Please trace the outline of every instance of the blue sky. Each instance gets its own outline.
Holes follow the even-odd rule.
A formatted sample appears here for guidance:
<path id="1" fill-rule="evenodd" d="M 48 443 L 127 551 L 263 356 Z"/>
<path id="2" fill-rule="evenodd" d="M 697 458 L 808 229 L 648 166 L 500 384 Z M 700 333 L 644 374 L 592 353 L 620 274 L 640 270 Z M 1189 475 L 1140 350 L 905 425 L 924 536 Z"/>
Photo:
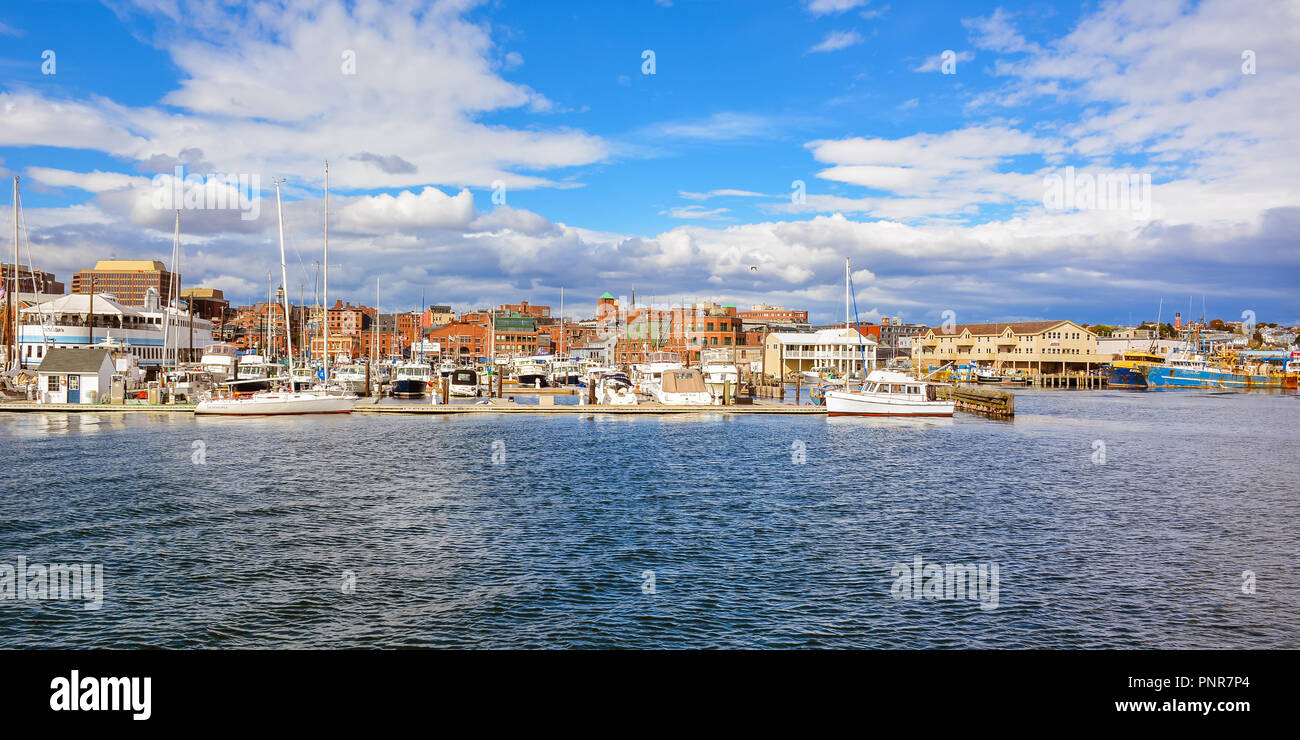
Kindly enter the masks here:
<path id="1" fill-rule="evenodd" d="M 1294 5 L 1264 2 L 1004 3 L 883 3 L 876 0 L 367 3 L 256 3 L 230 10 L 187 0 L 9 3 L 0 12 L 0 171 L 20 175 L 33 261 L 63 278 L 105 256 L 168 258 L 173 214 L 152 199 L 178 162 L 188 175 L 257 174 L 264 190 L 257 219 L 212 208 L 183 211 L 185 283 L 222 288 L 237 303 L 264 293 L 266 270 L 278 270 L 270 180 L 283 177 L 292 293 L 312 280 L 321 245 L 323 161 L 331 161 L 331 289 L 338 298 L 372 301 L 376 276 L 386 285 L 385 309 L 417 306 L 421 296 L 465 308 L 524 299 L 555 304 L 562 285 L 573 315 L 589 311 L 602 291 L 668 301 L 701 299 L 810 308 L 816 320 L 833 321 L 843 313 L 843 259 L 852 258 L 863 319 L 886 315 L 935 324 L 950 309 L 963 321 L 1057 318 L 1106 323 L 1153 317 L 1159 301 L 1231 319 L 1253 309 L 1261 320 L 1300 324 L 1296 227 L 1300 224 L 1300 135 L 1286 121 L 1300 120 L 1300 13 Z M 1045 204 L 1046 184 L 1070 169 L 1082 175 L 1147 178 L 1128 200 L 1063 208 Z M 645 50 L 654 52 L 654 74 L 643 74 Z M 793 182 L 802 181 L 806 197 L 792 200 Z"/>

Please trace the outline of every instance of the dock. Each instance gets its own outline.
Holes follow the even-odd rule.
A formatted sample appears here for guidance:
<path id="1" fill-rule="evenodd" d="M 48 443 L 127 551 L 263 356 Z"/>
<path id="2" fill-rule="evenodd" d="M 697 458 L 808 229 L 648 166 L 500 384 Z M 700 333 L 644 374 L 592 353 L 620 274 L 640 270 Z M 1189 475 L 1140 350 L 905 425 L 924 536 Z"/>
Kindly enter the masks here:
<path id="1" fill-rule="evenodd" d="M 743 415 L 826 415 L 825 407 L 806 405 L 764 404 L 671 406 L 649 403 L 632 406 L 577 404 L 520 404 L 505 402 L 486 404 L 441 404 L 421 403 L 377 404 L 363 399 L 352 408 L 353 414 L 436 414 L 440 415 L 477 414 L 575 414 L 583 415 L 604 414 L 639 415 L 712 414 Z M 172 413 L 193 414 L 195 406 L 191 404 L 44 404 L 32 402 L 0 402 L 0 412 L 51 413 Z"/>
<path id="2" fill-rule="evenodd" d="M 1005 390 L 974 386 L 937 386 L 937 398 L 954 400 L 955 410 L 1001 419 L 1010 419 L 1014 417 L 1014 394 Z"/>

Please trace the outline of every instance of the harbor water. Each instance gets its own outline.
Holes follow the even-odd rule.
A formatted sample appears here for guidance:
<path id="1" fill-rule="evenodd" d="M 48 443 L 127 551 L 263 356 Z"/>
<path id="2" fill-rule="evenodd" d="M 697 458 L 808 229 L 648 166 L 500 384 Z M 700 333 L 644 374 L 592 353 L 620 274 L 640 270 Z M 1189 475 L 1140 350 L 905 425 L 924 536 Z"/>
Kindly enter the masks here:
<path id="1" fill-rule="evenodd" d="M 952 419 L 916 420 L 708 414 L 671 416 L 527 415 L 198 418 L 188 414 L 0 414 L 0 563 L 101 563 L 104 601 L 96 610 L 74 600 L 0 599 L 0 648 L 609 648 L 1300 648 L 1300 489 L 1295 472 L 1300 396 L 1273 393 L 1017 391 L 1014 422 L 960 414 Z M 996 598 L 948 598 L 920 598 L 903 571 L 922 563 L 996 567 Z"/>

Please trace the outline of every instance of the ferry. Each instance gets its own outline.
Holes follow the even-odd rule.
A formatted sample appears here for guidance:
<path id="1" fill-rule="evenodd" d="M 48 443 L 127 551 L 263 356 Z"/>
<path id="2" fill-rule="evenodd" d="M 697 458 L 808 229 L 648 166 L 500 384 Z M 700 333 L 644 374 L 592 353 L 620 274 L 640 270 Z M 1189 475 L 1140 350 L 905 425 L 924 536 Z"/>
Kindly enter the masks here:
<path id="1" fill-rule="evenodd" d="M 37 368 L 49 347 L 89 348 L 110 335 L 135 356 L 140 366 L 147 369 L 200 360 L 202 348 L 213 343 L 212 322 L 198 317 L 190 317 L 179 300 L 164 308 L 157 290 L 149 287 L 143 307 L 125 306 L 112 293 L 98 292 L 93 295 L 85 294 L 66 295 L 22 309 L 19 333 L 21 362 L 26 367 Z"/>

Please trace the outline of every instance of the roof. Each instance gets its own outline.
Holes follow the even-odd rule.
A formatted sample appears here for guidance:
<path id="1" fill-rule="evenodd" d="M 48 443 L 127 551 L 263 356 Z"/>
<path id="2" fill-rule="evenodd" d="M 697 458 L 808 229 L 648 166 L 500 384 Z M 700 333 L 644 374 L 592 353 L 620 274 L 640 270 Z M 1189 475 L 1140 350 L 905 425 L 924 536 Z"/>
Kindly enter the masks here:
<path id="1" fill-rule="evenodd" d="M 109 351 L 104 349 L 98 349 L 50 348 L 46 354 L 37 372 L 74 373 L 98 373 L 106 360 L 112 365 Z"/>
<path id="2" fill-rule="evenodd" d="M 218 289 L 197 287 L 193 288 L 184 289 L 181 294 L 182 297 L 207 298 L 214 299 L 225 299 L 222 290 Z"/>
<path id="3" fill-rule="evenodd" d="M 878 343 L 876 339 L 869 334 L 869 330 L 863 326 L 859 332 L 858 327 L 848 328 L 841 327 L 833 329 L 823 329 L 811 332 L 774 332 L 768 337 L 774 337 L 783 344 L 800 344 L 804 345 L 827 344 L 847 344 L 858 345 L 860 335 L 862 344 L 869 345 Z"/>
<path id="4" fill-rule="evenodd" d="M 91 296 L 87 294 L 70 294 L 21 310 L 24 314 L 55 313 L 88 314 L 91 306 Z M 114 299 L 103 293 L 99 293 L 94 296 L 94 312 L 99 315 L 139 315 L 139 311 L 133 308 L 121 305 Z"/>
<path id="5" fill-rule="evenodd" d="M 110 260 L 98 260 L 93 271 L 165 271 L 163 262 L 156 260 Z"/>
<path id="6" fill-rule="evenodd" d="M 1001 335 L 1009 326 L 1015 334 L 1035 334 L 1057 326 L 1063 323 L 1072 323 L 1067 320 L 1050 320 L 1046 321 L 1008 322 L 1000 322 L 973 324 L 959 324 L 946 331 L 941 327 L 928 327 L 927 331 L 932 330 L 941 335 L 960 335 L 967 331 L 972 335 Z"/>
<path id="7" fill-rule="evenodd" d="M 615 300 L 614 296 L 607 291 L 600 296 L 600 300 Z"/>

